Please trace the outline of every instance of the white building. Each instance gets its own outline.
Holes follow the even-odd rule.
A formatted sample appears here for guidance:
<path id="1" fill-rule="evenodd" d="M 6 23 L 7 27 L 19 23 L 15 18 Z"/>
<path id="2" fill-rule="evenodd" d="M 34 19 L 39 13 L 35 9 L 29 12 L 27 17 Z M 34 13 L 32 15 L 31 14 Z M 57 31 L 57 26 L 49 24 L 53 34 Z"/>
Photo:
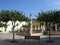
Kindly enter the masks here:
<path id="1" fill-rule="evenodd" d="M 7 28 L 3 27 L 0 27 L 0 32 L 7 33 L 11 31 L 12 31 L 12 30 L 14 23 L 12 26 L 12 21 L 8 21 L 7 24 Z M 26 25 L 26 22 L 24 21 L 21 22 L 17 20 L 16 22 L 15 20 L 15 26 L 14 31 L 20 30 L 19 29 L 23 26 L 21 25 Z M 6 22 L 1 22 L 4 23 Z"/>

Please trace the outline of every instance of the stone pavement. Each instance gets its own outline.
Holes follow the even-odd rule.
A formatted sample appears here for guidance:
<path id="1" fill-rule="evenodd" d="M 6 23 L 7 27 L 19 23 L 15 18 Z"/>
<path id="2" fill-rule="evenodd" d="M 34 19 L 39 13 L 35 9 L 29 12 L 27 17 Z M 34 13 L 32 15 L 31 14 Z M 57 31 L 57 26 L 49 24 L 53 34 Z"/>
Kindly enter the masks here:
<path id="1" fill-rule="evenodd" d="M 60 35 L 53 35 L 51 36 L 51 40 L 55 42 L 45 42 L 48 40 L 48 36 L 45 35 L 40 37 L 41 38 L 40 42 L 39 40 L 32 40 L 34 39 L 28 40 L 24 40 L 24 36 L 15 35 L 15 39 L 18 41 L 14 43 L 11 42 L 12 38 L 12 34 L 8 33 L 5 34 L 1 33 L 0 34 L 0 45 L 60 45 Z"/>

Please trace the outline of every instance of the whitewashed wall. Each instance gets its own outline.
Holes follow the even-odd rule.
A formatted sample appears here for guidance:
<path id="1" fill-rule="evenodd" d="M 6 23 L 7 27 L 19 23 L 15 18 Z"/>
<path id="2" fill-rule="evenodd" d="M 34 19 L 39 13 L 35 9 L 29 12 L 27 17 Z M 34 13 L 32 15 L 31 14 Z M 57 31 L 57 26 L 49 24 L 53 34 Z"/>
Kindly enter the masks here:
<path id="1" fill-rule="evenodd" d="M 5 31 L 5 27 L 0 27 L 0 31 L 5 32 L 6 32 L 12 31 L 12 26 L 13 28 L 12 21 L 8 21 L 7 24 L 7 26 L 6 31 Z M 26 22 L 25 21 L 19 22 L 18 19 L 15 23 L 15 28 L 14 29 L 15 31 L 20 29 L 22 26 L 22 25 L 26 25 Z M 1 22 L 4 23 L 6 22 Z M 18 24 L 18 25 L 17 26 L 17 24 Z"/>

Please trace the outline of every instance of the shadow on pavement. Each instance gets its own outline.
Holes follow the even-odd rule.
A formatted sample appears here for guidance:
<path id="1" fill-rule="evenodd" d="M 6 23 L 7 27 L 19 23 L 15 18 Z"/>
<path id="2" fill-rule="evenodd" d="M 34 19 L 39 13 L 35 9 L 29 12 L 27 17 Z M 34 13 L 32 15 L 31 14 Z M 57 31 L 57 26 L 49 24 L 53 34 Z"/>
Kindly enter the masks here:
<path id="1" fill-rule="evenodd" d="M 39 40 L 27 39 L 29 40 L 25 39 L 27 40 L 21 39 L 15 39 L 18 41 L 13 43 L 11 42 L 12 40 L 11 39 L 7 39 L 3 40 L 0 39 L 0 45 L 60 45 L 60 37 L 52 37 L 51 40 L 55 41 L 52 43 L 44 42 L 49 39 L 48 38 L 48 37 L 44 38 L 41 38 L 41 40 Z"/>
<path id="2" fill-rule="evenodd" d="M 41 42 L 38 40 L 27 40 L 21 39 L 17 39 L 16 38 L 17 42 L 12 43 L 10 39 L 5 39 L 7 40 L 0 40 L 0 45 L 47 45 L 45 43 Z"/>

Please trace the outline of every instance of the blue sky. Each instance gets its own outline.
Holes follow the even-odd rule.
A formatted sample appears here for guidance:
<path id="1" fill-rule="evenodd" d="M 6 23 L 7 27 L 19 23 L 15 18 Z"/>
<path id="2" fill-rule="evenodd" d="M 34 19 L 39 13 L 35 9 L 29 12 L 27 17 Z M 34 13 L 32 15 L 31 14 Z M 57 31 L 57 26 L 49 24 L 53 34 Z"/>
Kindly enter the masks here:
<path id="1" fill-rule="evenodd" d="M 51 10 L 59 10 L 60 8 L 60 0 L 0 0 L 0 10 L 5 9 L 9 10 L 13 10 L 22 11 L 24 14 L 25 12 L 25 15 L 29 17 L 29 14 L 32 13 L 33 17 L 34 18 L 36 14 L 37 16 L 38 12 Z"/>

